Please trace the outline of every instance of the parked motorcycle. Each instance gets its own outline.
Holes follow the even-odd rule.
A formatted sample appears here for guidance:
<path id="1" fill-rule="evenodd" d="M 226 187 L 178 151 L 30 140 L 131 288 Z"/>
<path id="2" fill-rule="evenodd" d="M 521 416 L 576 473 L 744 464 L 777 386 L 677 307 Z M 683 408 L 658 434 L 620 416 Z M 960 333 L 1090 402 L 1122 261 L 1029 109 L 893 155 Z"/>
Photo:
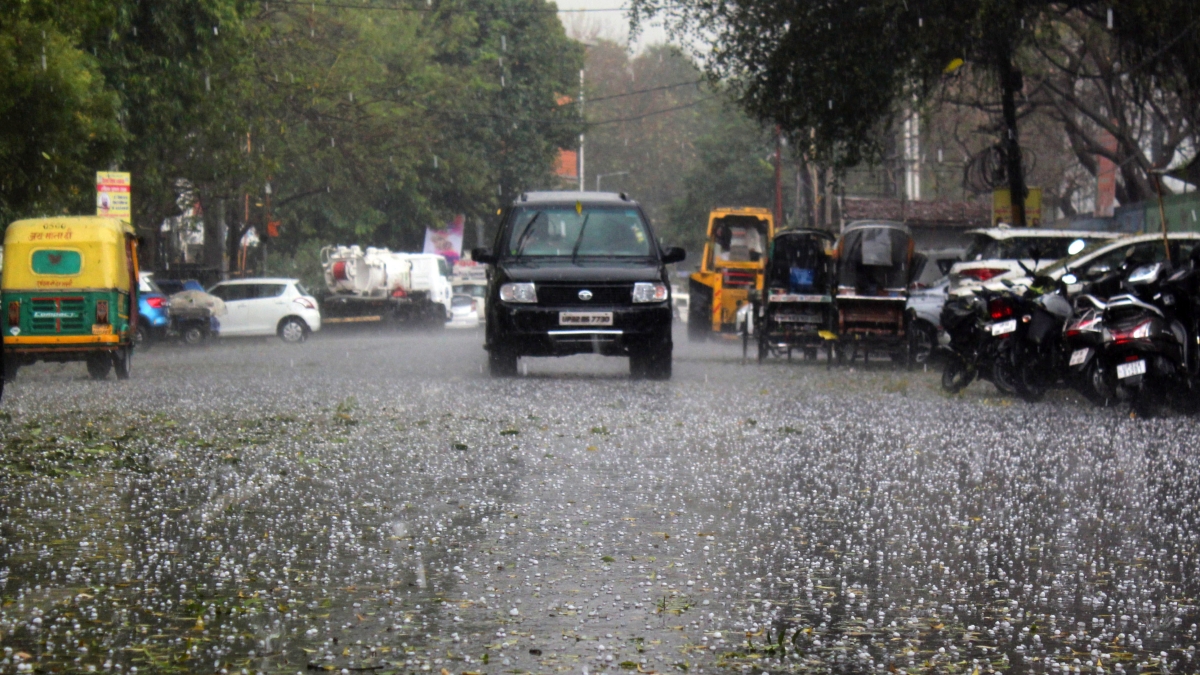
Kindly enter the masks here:
<path id="1" fill-rule="evenodd" d="M 1071 303 L 1065 298 L 1065 286 L 1045 277 L 1036 277 L 1033 284 L 1017 298 L 1017 312 L 1019 320 L 1010 338 L 1011 347 L 1008 352 L 1011 360 L 1016 392 L 1023 400 L 1034 402 L 1041 400 L 1049 388 L 1064 380 L 1069 357 L 1065 352 L 1063 329 L 1072 313 Z"/>
<path id="2" fill-rule="evenodd" d="M 1173 270 L 1169 263 L 1157 262 L 1134 269 L 1125 280 L 1124 288 L 1127 292 L 1109 299 L 1103 313 L 1102 348 L 1099 357 L 1106 381 L 1119 399 L 1129 401 L 1138 415 L 1152 415 L 1171 402 L 1185 402 L 1191 393 L 1194 356 L 1190 355 L 1188 330 L 1179 318 L 1177 293 L 1187 285 L 1191 269 Z M 1191 305 L 1191 298 L 1184 297 L 1185 303 Z"/>
<path id="3" fill-rule="evenodd" d="M 1063 330 L 1064 345 L 1067 356 L 1067 368 L 1065 377 L 1067 384 L 1096 405 L 1104 406 L 1115 400 L 1115 394 L 1107 383 L 1099 356 L 1103 346 L 1103 314 L 1107 303 L 1092 294 L 1083 294 L 1074 299 L 1072 317 L 1067 322 Z"/>
<path id="4" fill-rule="evenodd" d="M 942 377 L 942 388 L 949 393 L 958 393 L 978 377 L 992 382 L 1001 393 L 1010 395 L 1017 391 L 1010 354 L 1012 334 L 1016 332 L 1018 299 L 1012 292 L 984 288 L 972 294 L 956 296 L 947 300 L 939 320 L 949 337 L 949 344 L 937 350 L 944 359 Z"/>

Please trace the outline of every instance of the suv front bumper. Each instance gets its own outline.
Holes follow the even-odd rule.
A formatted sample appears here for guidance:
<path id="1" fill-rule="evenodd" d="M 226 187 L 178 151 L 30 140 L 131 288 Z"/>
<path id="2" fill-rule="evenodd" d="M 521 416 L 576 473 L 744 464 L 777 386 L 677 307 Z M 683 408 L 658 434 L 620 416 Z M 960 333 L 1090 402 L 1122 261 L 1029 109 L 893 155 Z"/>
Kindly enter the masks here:
<path id="1" fill-rule="evenodd" d="M 584 353 L 598 353 L 603 355 L 622 356 L 647 345 L 671 343 L 672 310 L 668 301 L 640 306 L 600 306 L 583 308 L 579 306 L 543 306 L 500 303 L 488 324 L 488 349 L 493 349 L 500 345 L 523 356 L 560 356 Z M 596 326 L 560 325 L 560 312 L 613 312 L 612 325 Z"/>

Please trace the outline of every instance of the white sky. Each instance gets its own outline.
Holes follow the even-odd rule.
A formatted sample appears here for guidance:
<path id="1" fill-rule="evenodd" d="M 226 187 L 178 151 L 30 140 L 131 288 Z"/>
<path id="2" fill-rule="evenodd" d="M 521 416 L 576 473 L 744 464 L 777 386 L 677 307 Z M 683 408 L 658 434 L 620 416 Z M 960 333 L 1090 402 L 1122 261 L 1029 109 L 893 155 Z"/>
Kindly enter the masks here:
<path id="1" fill-rule="evenodd" d="M 595 33 L 601 38 L 615 41 L 624 44 L 629 42 L 629 24 L 627 12 L 622 11 L 599 11 L 595 12 L 560 12 L 559 16 L 570 36 L 578 36 L 582 34 Z M 589 9 L 618 10 L 626 6 L 626 0 L 557 0 L 558 9 L 568 10 Z M 644 26 L 634 47 L 637 52 L 649 45 L 666 42 L 667 38 L 665 31 L 659 26 Z"/>

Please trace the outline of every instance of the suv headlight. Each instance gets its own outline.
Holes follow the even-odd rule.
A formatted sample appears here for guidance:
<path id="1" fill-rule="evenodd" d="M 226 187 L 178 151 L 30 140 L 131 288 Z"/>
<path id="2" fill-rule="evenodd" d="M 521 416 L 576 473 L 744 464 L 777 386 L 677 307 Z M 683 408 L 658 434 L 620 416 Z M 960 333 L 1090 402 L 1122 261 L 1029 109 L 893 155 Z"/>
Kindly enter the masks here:
<path id="1" fill-rule="evenodd" d="M 518 283 L 506 283 L 501 286 L 499 295 L 501 300 L 505 302 L 520 303 L 537 303 L 537 297 L 535 284 L 531 282 L 520 282 Z"/>
<path id="2" fill-rule="evenodd" d="M 643 303 L 662 302 L 667 300 L 669 293 L 668 288 L 665 284 L 648 282 L 636 282 L 633 287 L 632 300 L 635 303 Z"/>

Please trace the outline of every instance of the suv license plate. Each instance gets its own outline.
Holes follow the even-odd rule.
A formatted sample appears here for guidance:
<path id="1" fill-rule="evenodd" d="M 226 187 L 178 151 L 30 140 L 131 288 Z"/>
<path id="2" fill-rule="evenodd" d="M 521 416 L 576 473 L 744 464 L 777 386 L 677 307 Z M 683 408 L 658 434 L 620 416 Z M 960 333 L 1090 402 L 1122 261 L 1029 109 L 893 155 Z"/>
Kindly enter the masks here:
<path id="1" fill-rule="evenodd" d="M 1132 362 L 1117 364 L 1117 375 L 1119 379 L 1123 379 L 1138 375 L 1146 374 L 1146 360 L 1138 360 Z"/>
<path id="2" fill-rule="evenodd" d="M 559 325 L 564 326 L 613 326 L 613 312 L 559 312 Z"/>
<path id="3" fill-rule="evenodd" d="M 1015 332 L 1017 325 L 1016 319 L 1011 319 L 1011 320 L 995 323 L 991 327 L 991 335 L 996 336 L 1005 335 L 1009 333 Z"/>
<path id="4" fill-rule="evenodd" d="M 1069 366 L 1077 366 L 1085 363 L 1090 353 L 1090 348 L 1082 348 L 1073 351 L 1069 361 Z"/>

